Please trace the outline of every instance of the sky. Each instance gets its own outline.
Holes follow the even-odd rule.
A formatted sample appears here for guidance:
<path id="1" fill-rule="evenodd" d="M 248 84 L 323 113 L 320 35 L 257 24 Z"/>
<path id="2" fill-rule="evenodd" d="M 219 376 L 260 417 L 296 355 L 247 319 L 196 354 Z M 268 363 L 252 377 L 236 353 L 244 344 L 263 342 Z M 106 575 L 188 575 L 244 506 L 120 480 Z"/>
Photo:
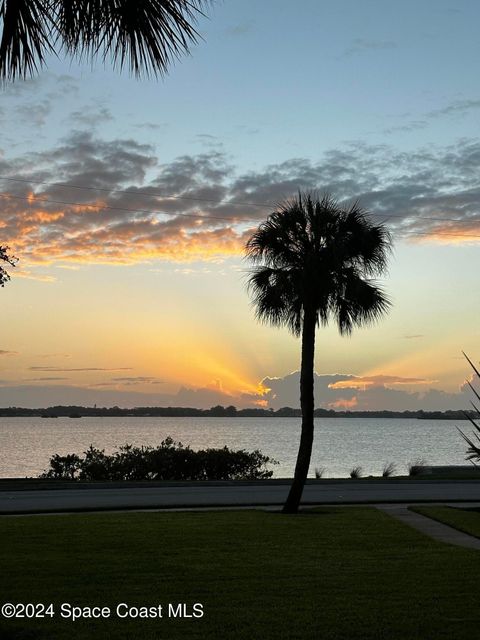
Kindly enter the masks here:
<path id="1" fill-rule="evenodd" d="M 392 231 L 394 246 L 388 273 L 381 283 L 393 303 L 390 313 L 374 326 L 355 330 L 350 338 L 340 337 L 334 324 L 318 330 L 316 346 L 316 405 L 328 408 L 373 409 L 451 409 L 468 407 L 472 395 L 465 383 L 472 372 L 461 351 L 479 361 L 478 289 L 480 226 L 480 93 L 478 78 L 480 4 L 476 1 L 316 0 L 227 0 L 214 2 L 197 24 L 202 40 L 162 78 L 136 79 L 101 62 L 83 64 L 58 56 L 33 79 L 6 84 L 0 91 L 0 242 L 20 259 L 2 291 L 2 329 L 0 343 L 0 406 L 45 406 L 58 404 L 214 406 L 298 406 L 299 343 L 287 330 L 258 325 L 245 287 L 249 266 L 242 252 L 250 233 L 281 202 L 302 190 L 328 191 L 346 205 L 356 200 Z"/>

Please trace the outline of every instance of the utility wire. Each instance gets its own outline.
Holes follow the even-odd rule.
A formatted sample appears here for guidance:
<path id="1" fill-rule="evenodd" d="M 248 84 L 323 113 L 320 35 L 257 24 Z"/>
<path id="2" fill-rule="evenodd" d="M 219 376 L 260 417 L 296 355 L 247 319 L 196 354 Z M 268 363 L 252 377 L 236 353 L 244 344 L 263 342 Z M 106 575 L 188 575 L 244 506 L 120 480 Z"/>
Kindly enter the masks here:
<path id="1" fill-rule="evenodd" d="M 109 193 L 121 193 L 129 195 L 140 195 L 150 197 L 155 197 L 169 199 L 180 200 L 205 202 L 213 204 L 224 204 L 223 201 L 198 197 L 194 197 L 167 195 L 159 193 L 149 193 L 142 191 L 131 191 L 127 189 L 110 189 L 98 187 L 91 187 L 76 185 L 68 183 L 53 183 L 49 182 L 23 179 L 0 176 L 0 180 L 5 180 L 30 184 L 39 184 L 49 186 L 57 186 L 76 189 L 98 191 Z M 235 206 L 269 207 L 276 206 L 270 203 L 235 202 L 228 202 L 227 204 Z"/>
<path id="2" fill-rule="evenodd" d="M 258 218 L 250 217 L 238 219 L 221 216 L 193 214 L 136 209 L 102 204 L 98 208 L 116 211 L 122 211 L 131 213 L 154 214 L 179 217 L 183 217 L 201 220 L 218 220 L 236 224 L 252 221 L 259 222 Z M 97 206 L 91 203 L 67 201 L 37 197 L 16 196 L 12 194 L 0 193 L 0 197 L 25 201 L 31 204 L 40 203 L 82 207 Z M 48 184 L 52 186 L 62 186 L 95 191 L 114 192 L 137 195 L 141 195 L 140 192 L 133 193 L 126 190 L 120 190 L 98 189 L 94 187 L 83 187 L 76 185 L 46 183 L 38 181 L 38 184 Z M 440 218 L 417 216 L 414 220 L 466 223 L 473 222 L 469 220 L 450 218 Z M 238 206 L 250 206 L 267 207 L 275 205 L 264 203 L 225 203 L 221 201 L 203 200 L 211 203 L 222 204 L 234 204 Z M 437 231 L 435 235 L 442 235 L 456 237 L 480 238 L 478 235 Z M 174 199 L 195 201 L 197 198 L 187 198 L 180 196 L 166 196 L 158 194 L 150 194 L 144 193 L 144 195 Z M 399 230 L 399 233 L 406 235 L 431 235 L 431 232 Z M 405 219 L 405 217 L 398 214 L 390 214 L 384 217 L 384 222 L 392 218 L 400 218 Z M 35 182 L 25 180 L 0 177 L 2 179 L 23 182 Z M 480 220 L 473 221 L 480 222 Z"/>
<path id="3" fill-rule="evenodd" d="M 104 209 L 129 212 L 134 213 L 155 214 L 171 216 L 179 216 L 197 219 L 208 220 L 220 220 L 238 224 L 238 222 L 233 218 L 222 217 L 218 216 L 193 214 L 167 212 L 126 208 L 117 206 L 111 206 L 102 204 L 98 208 Z M 39 203 L 52 204 L 60 204 L 70 206 L 89 207 L 98 206 L 92 203 L 88 203 L 70 202 L 52 199 L 36 198 L 33 199 L 25 196 L 16 196 L 12 194 L 0 193 L 0 197 L 27 201 L 31 204 Z M 258 218 L 242 218 L 239 222 L 253 220 L 258 222 Z"/>
<path id="4" fill-rule="evenodd" d="M 96 187 L 83 186 L 67 183 L 54 183 L 46 181 L 23 179 L 0 176 L 0 180 L 30 184 L 38 184 L 53 187 L 58 187 L 71 188 L 80 190 L 97 191 L 108 193 L 122 193 L 128 195 L 137 195 L 175 200 L 179 200 L 205 202 L 212 204 L 234 206 L 247 206 L 264 208 L 266 207 L 273 208 L 277 205 L 273 203 L 243 202 L 235 202 L 203 198 L 199 197 L 193 197 L 170 195 L 160 193 L 139 191 L 131 191 L 127 189 L 111 189 Z M 444 218 L 425 216 L 417 216 L 414 220 L 441 221 L 468 223 L 472 221 L 458 218 Z M 398 214 L 389 214 L 385 219 L 396 218 L 405 218 L 405 216 Z M 165 215 L 188 215 L 186 214 L 161 212 Z M 46 200 L 44 201 L 63 204 L 70 204 L 52 200 Z M 230 220 L 232 218 L 220 217 L 216 219 Z M 207 217 L 193 214 L 190 216 L 200 217 Z M 81 203 L 71 203 L 73 204 L 81 206 Z M 242 220 L 250 220 L 247 217 Z M 252 220 L 257 220 L 257 218 L 250 218 Z M 134 211 L 129 209 L 124 209 L 128 211 Z M 103 208 L 112 208 L 106 206 Z M 215 216 L 207 216 L 211 218 Z"/>
<path id="5" fill-rule="evenodd" d="M 202 220 L 217 220 L 226 221 L 232 224 L 240 224 L 246 221 L 254 221 L 259 222 L 258 218 L 244 218 L 237 220 L 230 218 L 210 215 L 206 216 L 195 214 L 176 213 L 135 209 L 105 205 L 102 204 L 99 208 L 104 209 L 129 212 L 130 213 L 156 214 L 171 216 L 178 216 Z M 0 193 L 0 197 L 10 199 L 26 201 L 32 204 L 38 203 L 53 204 L 59 204 L 69 206 L 77 206 L 81 207 L 96 206 L 91 203 L 83 203 L 39 198 L 33 199 L 23 196 L 16 196 L 12 194 Z M 453 233 L 438 231 L 436 235 L 473 238 L 480 238 L 480 235 Z M 398 233 L 405 235 L 431 235 L 432 232 L 411 231 L 405 230 L 398 230 Z M 384 217 L 385 221 L 394 216 L 393 215 Z M 448 219 L 438 219 L 443 221 Z"/>

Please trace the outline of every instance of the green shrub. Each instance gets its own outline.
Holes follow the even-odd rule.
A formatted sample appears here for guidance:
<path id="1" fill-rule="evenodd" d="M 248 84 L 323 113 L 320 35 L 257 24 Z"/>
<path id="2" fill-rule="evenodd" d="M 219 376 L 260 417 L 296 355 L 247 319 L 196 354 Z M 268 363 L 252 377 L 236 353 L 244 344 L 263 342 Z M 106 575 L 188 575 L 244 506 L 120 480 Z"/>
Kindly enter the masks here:
<path id="1" fill-rule="evenodd" d="M 74 480 L 80 468 L 81 458 L 75 454 L 71 454 L 63 456 L 56 454 L 50 458 L 50 469 L 47 475 L 43 474 L 43 477 L 69 479 Z"/>
<path id="2" fill-rule="evenodd" d="M 92 445 L 84 452 L 83 457 L 73 454 L 62 456 L 55 454 L 50 460 L 50 468 L 41 475 L 42 478 L 94 481 L 109 481 L 178 480 L 254 480 L 270 478 L 274 473 L 266 466 L 279 463 L 258 451 L 231 450 L 227 447 L 216 449 L 212 448 L 196 451 L 168 437 L 157 447 L 138 447 L 126 444 L 110 455 Z"/>

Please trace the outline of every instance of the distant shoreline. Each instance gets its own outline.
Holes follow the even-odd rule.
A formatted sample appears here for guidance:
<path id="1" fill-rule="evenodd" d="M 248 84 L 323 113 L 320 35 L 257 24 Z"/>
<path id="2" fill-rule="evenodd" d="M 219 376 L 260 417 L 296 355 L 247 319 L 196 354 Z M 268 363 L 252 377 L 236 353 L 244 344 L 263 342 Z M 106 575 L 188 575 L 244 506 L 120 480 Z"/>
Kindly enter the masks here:
<path id="1" fill-rule="evenodd" d="M 60 417 L 80 418 L 85 417 L 179 417 L 258 418 L 301 418 L 301 409 L 286 407 L 277 410 L 256 408 L 238 409 L 232 406 L 227 407 L 217 406 L 207 409 L 200 409 L 185 407 L 138 407 L 131 409 L 115 407 L 107 408 L 59 405 L 46 408 L 38 408 L 34 409 L 16 407 L 0 408 L 0 417 L 39 417 L 49 419 Z M 337 411 L 319 408 L 315 409 L 315 418 L 363 418 L 453 420 L 466 420 L 470 418 L 476 419 L 480 417 L 476 412 L 456 410 L 438 411 L 352 411 Z"/>

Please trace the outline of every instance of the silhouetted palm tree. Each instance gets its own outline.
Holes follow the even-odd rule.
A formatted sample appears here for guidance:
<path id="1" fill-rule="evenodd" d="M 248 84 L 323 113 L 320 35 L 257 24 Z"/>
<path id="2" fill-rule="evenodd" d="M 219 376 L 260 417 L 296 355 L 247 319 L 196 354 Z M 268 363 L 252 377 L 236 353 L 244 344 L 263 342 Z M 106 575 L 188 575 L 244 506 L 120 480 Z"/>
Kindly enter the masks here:
<path id="1" fill-rule="evenodd" d="M 15 266 L 16 262 L 17 262 L 17 258 L 9 255 L 8 250 L 9 252 L 9 247 L 5 246 L 0 246 L 0 261 L 7 263 L 11 266 Z M 1 265 L 0 268 L 0 286 L 3 287 L 6 282 L 11 279 L 8 273 Z"/>
<path id="2" fill-rule="evenodd" d="M 302 335 L 300 389 L 300 401 L 302 413 L 301 438 L 293 482 L 283 510 L 286 514 L 297 512 L 309 468 L 314 434 L 314 361 L 315 331 L 318 324 L 326 325 L 331 318 L 335 319 L 341 334 L 350 334 L 353 328 L 378 319 L 391 304 L 372 278 L 385 272 L 391 243 L 390 235 L 383 225 L 374 225 L 356 202 L 349 210 L 343 210 L 328 194 L 319 199 L 315 193 L 306 193 L 280 206 L 258 228 L 246 244 L 246 256 L 257 265 L 250 274 L 248 284 L 259 320 L 278 326 L 287 326 L 296 337 Z"/>
<path id="3" fill-rule="evenodd" d="M 104 60 L 109 57 L 122 68 L 127 62 L 134 75 L 164 74 L 172 60 L 189 51 L 188 45 L 197 41 L 199 35 L 193 26 L 202 8 L 211 0 L 1 0 L 0 19 L 2 23 L 2 35 L 0 43 L 0 78 L 5 80 L 34 74 L 44 64 L 46 55 L 63 50 L 72 56 L 95 58 L 99 54 Z"/>

